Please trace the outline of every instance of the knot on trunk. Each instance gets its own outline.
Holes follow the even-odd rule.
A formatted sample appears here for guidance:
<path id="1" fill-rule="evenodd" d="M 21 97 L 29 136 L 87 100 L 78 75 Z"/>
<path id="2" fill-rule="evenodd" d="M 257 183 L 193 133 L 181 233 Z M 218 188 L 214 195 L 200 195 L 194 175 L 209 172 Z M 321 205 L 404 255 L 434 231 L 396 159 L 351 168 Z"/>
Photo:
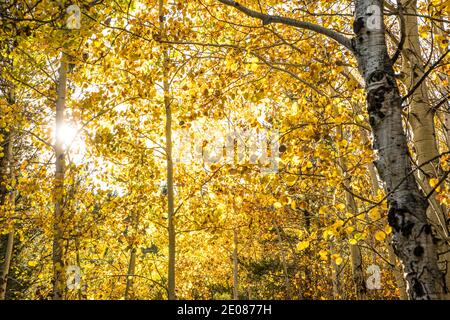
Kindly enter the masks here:
<path id="1" fill-rule="evenodd" d="M 369 117 L 369 121 L 372 126 L 376 126 L 385 116 L 388 111 L 387 107 L 384 107 L 387 94 L 391 92 L 395 87 L 395 83 L 392 77 L 387 74 L 384 70 L 376 70 L 367 76 L 366 84 L 368 93 L 367 94 L 367 98 Z"/>
<path id="2" fill-rule="evenodd" d="M 409 235 L 414 225 L 407 217 L 409 213 L 407 209 L 399 207 L 396 201 L 392 201 L 388 213 L 388 223 L 397 233 L 400 232 L 405 236 Z"/>

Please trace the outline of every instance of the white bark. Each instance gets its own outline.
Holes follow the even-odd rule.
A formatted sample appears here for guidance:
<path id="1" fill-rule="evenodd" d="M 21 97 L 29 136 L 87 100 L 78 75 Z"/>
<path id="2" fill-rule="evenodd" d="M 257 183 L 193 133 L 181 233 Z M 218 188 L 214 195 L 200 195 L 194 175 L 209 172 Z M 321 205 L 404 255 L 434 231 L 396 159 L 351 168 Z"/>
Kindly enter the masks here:
<path id="1" fill-rule="evenodd" d="M 60 300 L 64 298 L 65 286 L 65 278 L 63 252 L 63 222 L 64 224 L 63 209 L 64 175 L 65 169 L 65 156 L 63 142 L 63 138 L 61 135 L 64 124 L 64 117 L 66 97 L 67 75 L 67 68 L 66 55 L 63 53 L 61 60 L 59 71 L 59 80 L 57 90 L 56 113 L 56 123 L 55 130 L 56 134 L 55 149 L 56 166 L 55 173 L 55 184 L 54 188 L 55 198 L 55 204 L 53 222 L 53 251 L 52 255 L 53 265 L 53 300 Z"/>
<path id="2" fill-rule="evenodd" d="M 390 244 L 391 237 L 386 238 L 386 244 L 388 252 L 388 259 L 393 271 L 394 276 L 397 286 L 399 289 L 400 299 L 405 300 L 408 298 L 406 290 L 406 285 L 404 279 L 403 279 L 401 270 L 397 262 L 397 258 L 392 247 L 391 242 Z M 379 188 L 380 189 L 378 180 L 376 170 L 373 164 L 369 162 L 368 169 L 370 178 L 372 186 L 372 192 L 375 197 L 378 193 Z M 362 128 L 361 132 L 362 140 L 365 145 L 369 140 L 365 131 Z"/>
<path id="3" fill-rule="evenodd" d="M 416 159 L 417 163 L 421 169 L 415 172 L 417 180 L 421 189 L 427 194 L 431 193 L 432 189 L 428 182 L 430 178 L 440 178 L 439 157 L 439 152 L 436 140 L 435 127 L 435 113 L 429 95 L 429 90 L 427 82 L 423 81 L 411 95 L 409 101 L 409 111 L 408 118 L 412 133 Z M 403 1 L 406 15 L 404 16 L 405 22 L 405 41 L 403 51 L 403 72 L 406 76 L 406 83 L 408 88 L 413 88 L 417 82 L 421 80 L 424 75 L 424 59 L 420 44 L 417 13 L 417 0 Z M 433 227 L 433 234 L 437 239 L 437 250 L 439 253 L 439 264 L 443 266 L 442 270 L 446 271 L 446 267 L 450 260 L 450 246 L 448 245 L 449 233 L 446 221 L 447 212 L 445 207 L 440 204 L 432 195 L 429 199 L 430 205 L 427 210 L 427 216 Z M 445 277 L 446 287 L 450 288 L 450 272 L 446 272 Z"/>
<path id="4" fill-rule="evenodd" d="M 409 299 L 440 299 L 445 286 L 442 273 L 438 269 L 436 250 L 430 224 L 427 222 L 426 211 L 428 204 L 425 197 L 420 191 L 412 173 L 405 133 L 402 123 L 402 102 L 394 75 L 392 62 L 388 55 L 385 34 L 383 15 L 384 0 L 354 0 L 355 12 L 354 31 L 356 35 L 349 46 L 345 37 L 339 37 L 323 28 L 311 27 L 294 19 L 290 19 L 279 17 L 274 18 L 249 9 L 234 1 L 226 0 L 219 0 L 219 2 L 229 5 L 251 17 L 259 19 L 265 24 L 270 23 L 279 23 L 309 30 L 325 35 L 348 48 L 353 52 L 358 63 L 358 67 L 366 85 L 367 103 L 370 122 L 374 138 L 374 144 L 373 148 L 377 157 L 376 165 L 377 169 L 388 195 L 389 210 L 388 217 L 389 224 L 393 227 L 393 241 L 394 249 L 402 263 L 407 284 Z"/>
<path id="5" fill-rule="evenodd" d="M 442 274 L 438 269 L 436 249 L 434 244 L 430 226 L 427 221 L 426 214 L 427 202 L 424 196 L 420 191 L 412 173 L 402 119 L 401 112 L 402 108 L 400 95 L 395 81 L 393 68 L 387 52 L 384 26 L 381 22 L 379 28 L 369 28 L 368 20 L 373 19 L 369 6 L 377 6 L 383 8 L 383 0 L 356 0 L 354 29 L 356 36 L 353 42 L 360 72 L 366 82 L 367 103 L 370 121 L 374 137 L 374 148 L 377 158 L 375 164 L 388 194 L 389 211 L 388 220 L 393 229 L 393 246 L 403 265 L 408 294 L 411 299 L 437 299 L 441 298 L 444 286 Z"/>
<path id="6" fill-rule="evenodd" d="M 165 131 L 166 143 L 165 151 L 166 153 L 167 177 L 167 190 L 168 218 L 169 257 L 168 266 L 168 300 L 176 300 L 175 283 L 175 265 L 176 259 L 175 255 L 176 245 L 176 237 L 174 221 L 174 181 L 172 151 L 172 114 L 170 94 L 169 75 L 169 59 L 168 50 L 165 44 L 163 44 L 163 63 L 162 67 L 163 79 L 164 105 L 166 117 Z M 159 27 L 160 35 L 162 39 L 166 37 L 164 10 L 164 0 L 159 0 L 159 15 L 160 23 Z"/>

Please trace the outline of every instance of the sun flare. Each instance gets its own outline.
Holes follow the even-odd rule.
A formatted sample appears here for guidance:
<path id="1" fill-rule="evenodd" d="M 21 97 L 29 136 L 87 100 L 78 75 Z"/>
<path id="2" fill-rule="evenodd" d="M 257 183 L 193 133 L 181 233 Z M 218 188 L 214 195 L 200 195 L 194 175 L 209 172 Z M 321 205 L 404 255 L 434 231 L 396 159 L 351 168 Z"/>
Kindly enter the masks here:
<path id="1" fill-rule="evenodd" d="M 59 138 L 62 143 L 63 147 L 67 152 L 70 159 L 76 163 L 81 163 L 85 155 L 86 150 L 86 146 L 82 136 L 80 128 L 74 124 L 70 123 L 64 123 L 59 129 L 57 133 L 53 138 L 53 141 L 57 141 L 55 140 Z"/>

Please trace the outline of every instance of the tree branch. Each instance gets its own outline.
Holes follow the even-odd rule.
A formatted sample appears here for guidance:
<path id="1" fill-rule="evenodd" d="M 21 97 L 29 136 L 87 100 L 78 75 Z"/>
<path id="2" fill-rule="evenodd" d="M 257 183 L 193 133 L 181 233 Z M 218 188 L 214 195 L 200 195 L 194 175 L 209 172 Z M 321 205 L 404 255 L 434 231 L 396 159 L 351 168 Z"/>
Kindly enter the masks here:
<path id="1" fill-rule="evenodd" d="M 403 49 L 404 44 L 406 39 L 406 24 L 403 12 L 403 8 L 401 3 L 399 0 L 397 11 L 399 16 L 400 32 L 400 40 L 395 53 L 391 59 L 392 66 L 393 66 L 399 57 Z"/>
<path id="2" fill-rule="evenodd" d="M 402 99 L 402 101 L 406 101 L 421 85 L 427 78 L 432 71 L 439 65 L 450 51 L 450 49 L 448 49 L 423 75 L 415 84 L 412 88 Z"/>
<path id="3" fill-rule="evenodd" d="M 325 28 L 325 27 L 308 22 L 301 21 L 291 18 L 265 14 L 253 10 L 246 7 L 235 1 L 231 0 L 217 0 L 226 5 L 231 6 L 242 12 L 248 16 L 262 20 L 263 25 L 267 25 L 273 23 L 277 23 L 292 26 L 303 29 L 307 29 L 326 36 L 334 40 L 348 49 L 353 51 L 350 39 L 332 30 Z"/>

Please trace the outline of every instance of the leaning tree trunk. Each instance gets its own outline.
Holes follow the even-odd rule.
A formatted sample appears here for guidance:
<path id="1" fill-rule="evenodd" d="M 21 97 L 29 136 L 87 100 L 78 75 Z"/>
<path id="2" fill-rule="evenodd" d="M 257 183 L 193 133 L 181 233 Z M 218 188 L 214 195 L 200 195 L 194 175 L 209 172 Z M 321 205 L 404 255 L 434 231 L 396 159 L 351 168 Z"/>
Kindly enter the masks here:
<path id="1" fill-rule="evenodd" d="M 425 196 L 420 192 L 412 172 L 406 138 L 402 122 L 402 100 L 394 76 L 392 64 L 387 52 L 382 10 L 383 6 L 383 0 L 355 0 L 355 12 L 354 31 L 356 35 L 353 41 L 353 47 L 361 75 L 365 79 L 368 112 L 374 140 L 373 148 L 377 158 L 375 164 L 387 191 L 389 208 L 388 221 L 393 229 L 393 246 L 403 265 L 409 299 L 441 299 L 444 287 L 443 274 L 438 270 L 437 256 L 430 225 L 428 224 L 426 215 L 427 203 Z"/>

